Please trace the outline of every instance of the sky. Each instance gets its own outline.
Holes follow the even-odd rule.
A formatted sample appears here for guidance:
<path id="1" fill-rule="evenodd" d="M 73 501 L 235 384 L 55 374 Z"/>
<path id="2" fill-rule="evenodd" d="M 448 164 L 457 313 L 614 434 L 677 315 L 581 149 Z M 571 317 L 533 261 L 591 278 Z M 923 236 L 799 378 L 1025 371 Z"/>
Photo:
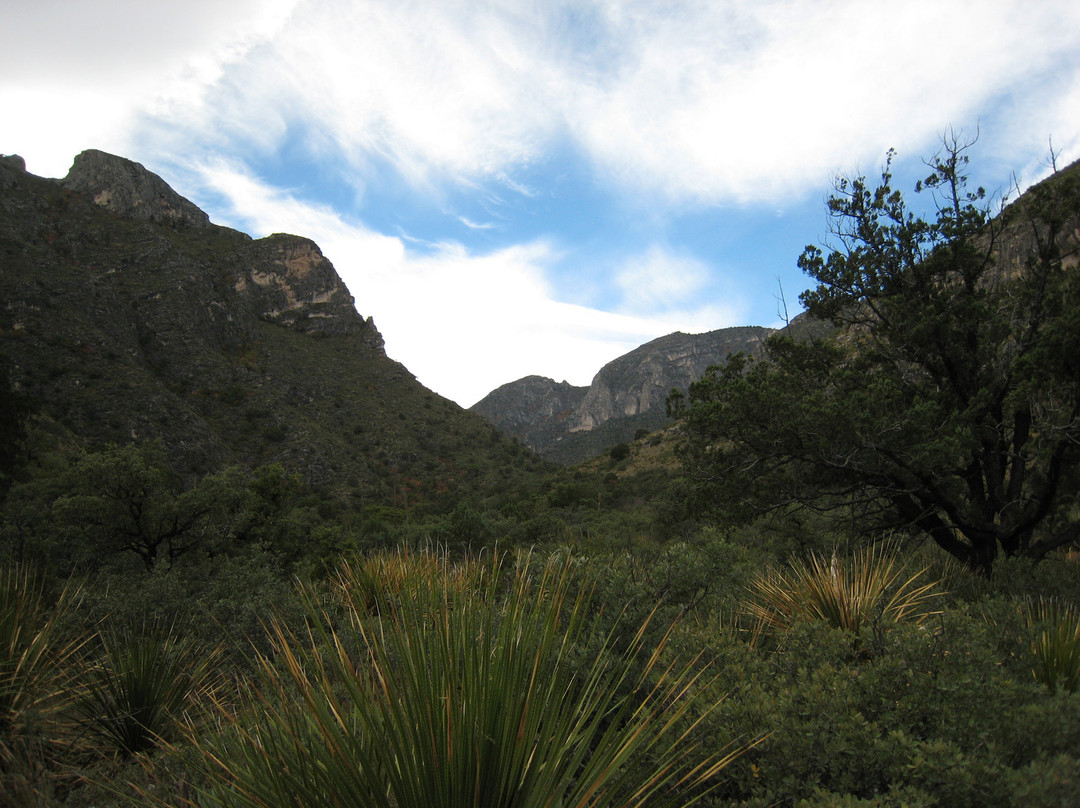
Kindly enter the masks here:
<path id="1" fill-rule="evenodd" d="M 1080 157 L 1080 4 L 1072 0 L 191 0 L 0 0 L 0 153 L 21 155 L 34 175 L 63 177 L 80 151 L 92 147 L 139 161 L 221 223 L 259 237 L 282 231 L 314 238 L 385 339 L 386 351 L 435 391 L 467 407 L 500 385 L 533 374 L 585 386 L 605 363 L 658 336 L 742 325 L 776 326 L 799 311 L 798 295 L 811 284 L 795 264 L 805 246 L 827 241 L 825 200 L 837 175 L 877 176 L 891 147 L 898 187 L 909 193 L 949 130 L 972 139 L 972 179 L 999 197 L 1047 175 L 1053 152 L 1060 167 Z"/>

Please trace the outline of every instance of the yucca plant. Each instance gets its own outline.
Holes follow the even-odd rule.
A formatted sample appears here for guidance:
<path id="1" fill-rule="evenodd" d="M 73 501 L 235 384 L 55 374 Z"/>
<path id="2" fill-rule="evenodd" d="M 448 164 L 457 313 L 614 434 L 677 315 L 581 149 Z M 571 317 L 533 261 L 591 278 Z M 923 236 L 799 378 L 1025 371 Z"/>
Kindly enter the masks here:
<path id="1" fill-rule="evenodd" d="M 376 616 L 356 607 L 347 608 L 348 628 L 336 629 L 307 589 L 308 633 L 299 638 L 278 622 L 272 626 L 277 659 L 262 659 L 263 673 L 250 705 L 217 738 L 191 734 L 213 784 L 198 801 L 205 808 L 321 808 L 325 806 L 423 808 L 442 806 L 591 806 L 688 805 L 707 788 L 732 755 L 702 752 L 691 739 L 694 725 L 713 705 L 699 703 L 704 667 L 695 660 L 683 665 L 666 662 L 665 647 L 644 648 L 645 626 L 617 628 L 634 634 L 626 653 L 613 653 L 614 634 L 602 635 L 584 593 L 572 597 L 568 565 L 550 562 L 538 569 L 521 563 L 500 586 L 501 563 L 493 560 L 480 589 L 443 584 L 423 574 L 406 580 Z M 583 660 L 580 648 L 599 649 Z"/>
<path id="2" fill-rule="evenodd" d="M 66 588 L 55 602 L 46 597 L 43 581 L 29 569 L 19 564 L 0 568 L 0 741 L 5 737 L 19 715 L 48 703 L 58 706 L 66 690 L 61 683 L 65 664 L 78 649 L 82 641 L 77 636 L 63 637 L 59 628 L 66 612 L 74 601 L 76 593 Z"/>
<path id="3" fill-rule="evenodd" d="M 1032 643 L 1032 650 L 1037 661 L 1033 671 L 1036 680 L 1053 690 L 1059 687 L 1070 693 L 1074 693 L 1080 685 L 1080 612 L 1074 604 L 1064 604 L 1051 599 L 1041 599 L 1033 609 L 1029 619 L 1029 625 L 1037 623 L 1043 627 Z"/>
<path id="4" fill-rule="evenodd" d="M 458 587 L 466 591 L 479 591 L 487 569 L 476 561 L 453 562 L 445 553 L 425 551 L 416 553 L 403 548 L 397 551 L 377 552 L 369 555 L 346 557 L 340 560 L 333 578 L 338 593 L 354 614 L 373 614 L 385 609 L 405 586 L 418 586 L 425 581 L 429 586 Z"/>
<path id="5" fill-rule="evenodd" d="M 787 572 L 770 568 L 753 580 L 750 586 L 752 598 L 745 607 L 749 615 L 759 623 L 776 628 L 784 628 L 801 619 L 821 620 L 836 628 L 854 632 L 875 618 L 896 622 L 910 620 L 920 623 L 935 612 L 931 607 L 934 600 L 942 594 L 937 580 L 926 580 L 927 567 L 909 574 L 906 564 L 898 559 L 895 549 L 881 545 L 868 547 L 846 560 L 835 553 L 827 558 L 812 553 L 806 561 L 793 559 Z"/>
<path id="6" fill-rule="evenodd" d="M 218 682 L 217 663 L 221 654 L 220 648 L 208 650 L 183 635 L 171 624 L 152 623 L 137 629 L 127 625 L 109 627 L 100 632 L 100 657 L 87 666 L 78 708 L 90 733 L 124 756 L 147 751 L 170 737 L 176 727 L 200 701 L 212 699 Z"/>

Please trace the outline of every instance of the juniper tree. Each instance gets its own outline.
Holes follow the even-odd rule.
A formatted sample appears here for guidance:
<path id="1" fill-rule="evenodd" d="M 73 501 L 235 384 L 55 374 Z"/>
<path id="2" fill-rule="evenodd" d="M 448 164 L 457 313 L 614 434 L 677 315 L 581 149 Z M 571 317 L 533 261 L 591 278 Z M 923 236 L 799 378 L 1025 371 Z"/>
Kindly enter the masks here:
<path id="1" fill-rule="evenodd" d="M 837 326 L 830 337 L 798 341 L 782 333 L 768 340 L 762 361 L 736 355 L 691 386 L 683 461 L 700 495 L 729 520 L 746 520 L 765 510 L 798 504 L 857 523 L 865 530 L 902 526 L 921 532 L 969 566 L 987 573 L 998 555 L 1039 557 L 1080 538 L 1077 499 L 1080 480 L 1080 274 L 1077 269 L 1077 229 L 1080 225 L 1080 164 L 1059 172 L 992 217 L 984 189 L 967 187 L 968 143 L 952 137 L 928 164 L 931 173 L 914 188 L 935 201 L 936 214 L 926 220 L 913 212 L 893 184 L 891 151 L 878 184 L 860 177 L 839 179 L 828 201 L 831 245 L 806 247 L 798 264 L 818 284 L 800 297 L 809 314 Z"/>

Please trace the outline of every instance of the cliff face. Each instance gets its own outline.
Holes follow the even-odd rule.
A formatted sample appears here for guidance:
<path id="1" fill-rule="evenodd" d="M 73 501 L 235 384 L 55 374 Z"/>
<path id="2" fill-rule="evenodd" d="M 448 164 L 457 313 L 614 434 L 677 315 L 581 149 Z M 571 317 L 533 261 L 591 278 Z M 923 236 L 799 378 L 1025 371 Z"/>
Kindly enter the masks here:
<path id="1" fill-rule="evenodd" d="M 572 463 L 597 455 L 616 443 L 631 440 L 638 429 L 659 429 L 666 421 L 666 398 L 674 387 L 685 391 L 710 365 L 722 363 L 730 353 L 741 351 L 757 356 L 771 329 L 759 327 L 738 327 L 694 335 L 674 333 L 652 341 L 603 366 L 587 389 L 533 376 L 500 387 L 471 408 L 507 434 L 513 436 L 547 458 L 562 463 Z"/>
<path id="2" fill-rule="evenodd" d="M 210 227 L 209 216 L 192 203 L 179 195 L 158 176 L 144 168 L 141 164 L 97 150 L 87 150 L 77 155 L 68 174 L 61 182 L 61 187 L 90 196 L 94 203 L 120 216 L 129 218 L 200 229 Z"/>
<path id="3" fill-rule="evenodd" d="M 99 152 L 84 152 L 63 181 L 33 176 L 18 157 L 0 157 L 0 358 L 9 366 L 11 382 L 37 404 L 37 421 L 76 445 L 161 439 L 177 472 L 198 474 L 226 465 L 277 462 L 317 483 L 349 491 L 356 496 L 389 496 L 407 479 L 412 502 L 432 491 L 484 485 L 483 473 L 466 480 L 465 468 L 501 468 L 500 476 L 514 475 L 513 467 L 536 460 L 497 436 L 487 422 L 423 388 L 404 367 L 388 358 L 373 320 L 362 317 L 332 264 L 309 238 L 279 234 L 258 240 L 209 222 L 208 216 L 139 164 Z"/>
<path id="4" fill-rule="evenodd" d="M 568 423 L 575 417 L 588 389 L 540 376 L 529 376 L 497 388 L 469 409 L 487 420 L 504 433 L 535 449 L 539 449 L 557 441 L 566 433 Z"/>
<path id="5" fill-rule="evenodd" d="M 605 365 L 595 376 L 570 428 L 571 432 L 588 431 L 613 418 L 634 416 L 652 411 L 665 413 L 665 401 L 672 388 L 686 389 L 692 381 L 698 380 L 709 366 L 723 362 L 729 354 L 741 351 L 758 356 L 762 343 L 773 330 L 760 327 L 738 327 L 691 335 L 678 332 L 656 339 Z"/>
<path id="6" fill-rule="evenodd" d="M 239 271 L 233 288 L 255 316 L 301 332 L 343 336 L 348 335 L 362 336 L 369 349 L 383 353 L 383 340 L 370 317 L 365 321 L 357 314 L 352 297 L 329 260 L 325 258 L 316 244 L 308 239 L 284 234 L 275 234 L 252 244 L 237 255 Z"/>

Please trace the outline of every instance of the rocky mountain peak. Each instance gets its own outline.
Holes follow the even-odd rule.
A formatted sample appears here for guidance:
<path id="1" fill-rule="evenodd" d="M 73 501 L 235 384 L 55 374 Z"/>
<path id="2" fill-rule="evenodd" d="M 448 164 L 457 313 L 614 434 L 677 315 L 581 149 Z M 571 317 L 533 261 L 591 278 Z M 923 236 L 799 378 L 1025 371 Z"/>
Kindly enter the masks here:
<path id="1" fill-rule="evenodd" d="M 120 216 L 191 228 L 206 228 L 210 226 L 209 216 L 191 202 L 177 193 L 160 177 L 136 162 L 91 148 L 77 155 L 67 175 L 60 183 L 64 188 L 87 194 L 98 205 Z"/>
<path id="2" fill-rule="evenodd" d="M 756 354 L 772 329 L 757 327 L 736 327 L 695 335 L 678 332 L 658 338 L 605 365 L 596 375 L 580 407 L 575 423 L 570 426 L 570 432 L 589 431 L 612 418 L 635 416 L 649 411 L 664 412 L 666 398 L 673 387 L 684 388 L 700 377 L 709 365 L 722 363 L 729 354 L 739 351 Z"/>
<path id="3" fill-rule="evenodd" d="M 242 270 L 235 279 L 234 288 L 260 318 L 304 332 L 317 332 L 329 335 L 363 334 L 372 349 L 383 351 L 383 341 L 370 316 L 365 322 L 356 311 L 353 298 L 331 262 L 324 256 L 316 243 L 310 239 L 286 234 L 275 234 L 254 242 L 241 252 Z"/>
<path id="4" fill-rule="evenodd" d="M 617 442 L 631 440 L 639 429 L 654 430 L 666 424 L 666 398 L 674 386 L 684 390 L 704 373 L 708 366 L 722 363 L 730 353 L 741 351 L 755 356 L 773 329 L 758 327 L 735 327 L 699 334 L 673 333 L 652 341 L 610 362 L 599 371 L 588 388 L 559 384 L 548 378 L 532 376 L 501 386 L 471 408 L 499 429 L 529 446 L 546 458 L 561 463 L 573 463 L 596 455 Z"/>

